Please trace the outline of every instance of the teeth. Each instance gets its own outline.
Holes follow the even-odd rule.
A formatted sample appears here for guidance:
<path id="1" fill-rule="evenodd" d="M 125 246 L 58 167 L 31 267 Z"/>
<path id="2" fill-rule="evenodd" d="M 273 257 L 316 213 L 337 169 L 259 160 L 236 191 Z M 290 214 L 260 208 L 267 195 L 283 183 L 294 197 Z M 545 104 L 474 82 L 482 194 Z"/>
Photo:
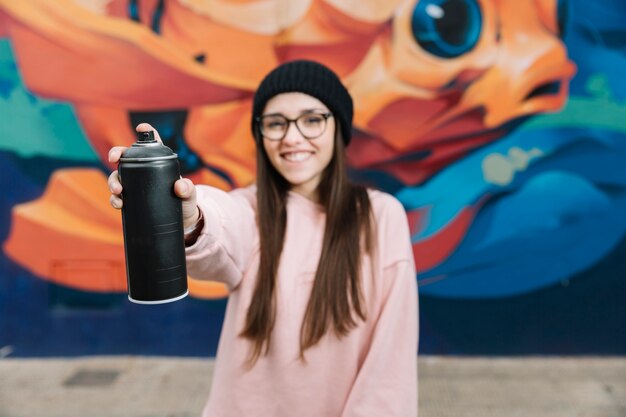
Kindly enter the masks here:
<path id="1" fill-rule="evenodd" d="M 311 154 L 308 152 L 294 152 L 292 153 L 288 153 L 284 155 L 285 159 L 291 162 L 298 162 L 306 160 Z"/>

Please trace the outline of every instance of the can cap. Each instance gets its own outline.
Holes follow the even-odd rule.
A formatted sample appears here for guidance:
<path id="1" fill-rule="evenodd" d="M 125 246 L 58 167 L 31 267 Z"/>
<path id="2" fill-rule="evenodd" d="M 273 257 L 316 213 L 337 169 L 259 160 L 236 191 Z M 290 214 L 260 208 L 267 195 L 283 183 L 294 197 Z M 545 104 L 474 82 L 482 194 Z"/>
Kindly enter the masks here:
<path id="1" fill-rule="evenodd" d="M 177 158 L 177 154 L 172 151 L 171 149 L 155 139 L 154 131 L 149 131 L 145 132 L 137 132 L 137 141 L 130 147 L 125 150 L 121 155 L 120 162 L 151 161 L 163 159 L 172 159 Z"/>
<path id="2" fill-rule="evenodd" d="M 137 142 L 140 143 L 148 143 L 157 142 L 154 135 L 154 131 L 145 131 L 141 132 L 137 132 Z"/>

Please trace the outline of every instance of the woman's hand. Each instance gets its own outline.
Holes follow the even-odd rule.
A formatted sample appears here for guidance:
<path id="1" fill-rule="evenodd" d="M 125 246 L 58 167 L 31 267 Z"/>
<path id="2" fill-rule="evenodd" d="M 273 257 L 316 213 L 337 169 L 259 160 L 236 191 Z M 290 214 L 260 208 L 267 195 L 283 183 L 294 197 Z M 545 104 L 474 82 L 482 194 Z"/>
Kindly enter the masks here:
<path id="1" fill-rule="evenodd" d="M 184 227 L 187 228 L 193 226 L 198 222 L 200 215 L 196 200 L 196 191 L 195 186 L 191 180 L 185 178 L 181 178 L 174 183 L 174 192 L 182 201 L 183 219 Z M 111 206 L 117 209 L 121 209 L 123 205 L 122 192 L 122 188 L 117 169 L 111 173 L 108 179 L 108 187 L 111 194 L 109 199 Z M 110 163 L 117 164 L 122 154 L 128 147 L 117 146 L 110 149 L 108 159 Z M 136 132 L 154 131 L 156 140 L 163 143 L 157 131 L 150 125 L 146 123 L 141 123 L 136 128 Z"/>

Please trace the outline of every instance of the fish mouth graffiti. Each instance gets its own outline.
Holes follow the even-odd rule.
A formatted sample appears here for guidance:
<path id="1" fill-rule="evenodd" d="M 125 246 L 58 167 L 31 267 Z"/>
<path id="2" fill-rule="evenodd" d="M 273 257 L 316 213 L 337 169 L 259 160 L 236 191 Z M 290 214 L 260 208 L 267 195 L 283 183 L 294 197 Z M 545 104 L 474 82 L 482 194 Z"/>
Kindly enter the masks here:
<path id="1" fill-rule="evenodd" d="M 559 110 L 567 100 L 569 81 L 576 70 L 559 38 L 558 3 L 550 10 L 538 8 L 535 2 L 441 1 L 410 2 L 401 7 L 392 24 L 388 36 L 381 36 L 357 69 L 349 78 L 356 104 L 356 125 L 365 133 L 362 147 L 370 151 L 357 148 L 358 155 L 352 154 L 351 162 L 358 168 L 388 169 L 405 184 L 413 185 L 425 180 L 444 166 L 478 147 L 495 139 L 514 125 L 513 121 L 530 115 Z M 394 162 L 406 163 L 406 154 L 417 155 L 416 163 L 401 169 Z M 545 26 L 546 20 L 552 22 L 551 31 Z M 551 11 L 552 19 L 544 15 Z M 528 20 L 516 18 L 524 15 Z"/>
<path id="2" fill-rule="evenodd" d="M 247 184 L 254 179 L 254 144 L 249 131 L 251 96 L 261 77 L 279 62 L 300 58 L 316 59 L 338 72 L 352 93 L 355 105 L 355 135 L 347 157 L 354 173 L 381 172 L 403 185 L 421 184 L 475 150 L 502 137 L 523 119 L 539 113 L 558 111 L 567 100 L 569 81 L 576 71 L 562 41 L 565 2 L 554 0 L 404 0 L 364 2 L 358 9 L 348 0 L 307 0 L 288 7 L 286 1 L 144 1 L 134 0 L 88 1 L 58 0 L 53 6 L 45 0 L 22 2 L 0 0 L 0 36 L 9 36 L 24 82 L 36 95 L 71 102 L 87 138 L 105 166 L 110 146 L 131 144 L 134 139 L 133 126 L 139 121 L 150 121 L 181 158 L 184 173 L 193 180 L 227 189 Z M 55 172 L 42 198 L 14 208 L 12 231 L 3 248 L 7 255 L 37 275 L 60 284 L 89 291 L 124 291 L 123 251 L 118 213 L 107 207 L 105 176 L 92 170 L 74 169 Z M 222 285 L 191 280 L 190 293 L 203 299 L 227 295 Z M 57 226 L 83 224 L 84 234 Z M 456 232 L 453 248 L 462 238 L 462 232 Z M 33 242 L 35 230 L 40 238 Z"/>

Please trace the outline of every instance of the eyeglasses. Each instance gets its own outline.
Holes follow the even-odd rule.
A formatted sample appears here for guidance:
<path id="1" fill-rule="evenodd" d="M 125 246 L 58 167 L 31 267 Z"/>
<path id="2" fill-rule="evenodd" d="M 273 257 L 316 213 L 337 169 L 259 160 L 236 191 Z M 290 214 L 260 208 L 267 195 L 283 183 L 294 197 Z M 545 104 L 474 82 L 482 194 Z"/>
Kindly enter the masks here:
<path id="1" fill-rule="evenodd" d="M 280 114 L 273 114 L 261 116 L 256 119 L 259 125 L 261 133 L 266 139 L 274 141 L 280 141 L 285 137 L 291 123 L 295 123 L 296 127 L 305 139 L 311 140 L 321 136 L 325 131 L 327 124 L 327 118 L 332 117 L 332 113 L 305 113 L 294 119 L 290 119 Z"/>

